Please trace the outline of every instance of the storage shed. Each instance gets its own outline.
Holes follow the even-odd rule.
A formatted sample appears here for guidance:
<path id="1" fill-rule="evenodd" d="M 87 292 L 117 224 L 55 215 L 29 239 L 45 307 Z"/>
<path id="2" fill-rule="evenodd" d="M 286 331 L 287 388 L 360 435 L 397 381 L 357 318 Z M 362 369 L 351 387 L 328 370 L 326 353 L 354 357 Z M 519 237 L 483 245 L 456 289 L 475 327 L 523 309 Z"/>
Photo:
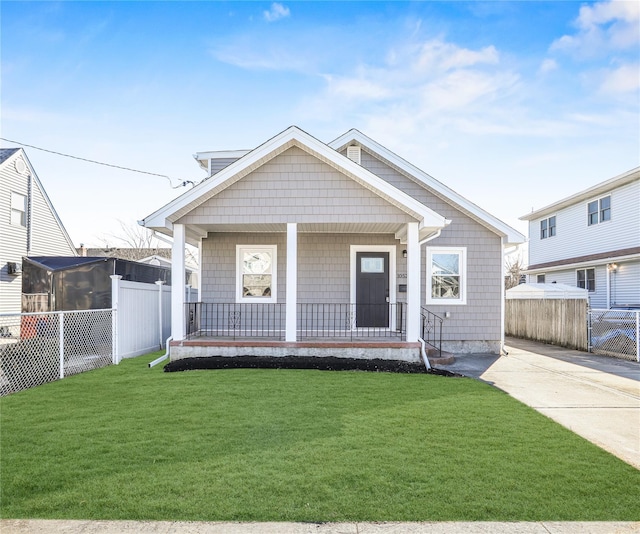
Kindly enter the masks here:
<path id="1" fill-rule="evenodd" d="M 22 263 L 22 307 L 24 312 L 81 310 L 110 308 L 112 304 L 111 299 L 112 284 L 110 275 L 119 275 L 125 280 L 152 284 L 159 279 L 171 286 L 171 270 L 165 267 L 146 264 L 109 257 L 24 257 Z"/>

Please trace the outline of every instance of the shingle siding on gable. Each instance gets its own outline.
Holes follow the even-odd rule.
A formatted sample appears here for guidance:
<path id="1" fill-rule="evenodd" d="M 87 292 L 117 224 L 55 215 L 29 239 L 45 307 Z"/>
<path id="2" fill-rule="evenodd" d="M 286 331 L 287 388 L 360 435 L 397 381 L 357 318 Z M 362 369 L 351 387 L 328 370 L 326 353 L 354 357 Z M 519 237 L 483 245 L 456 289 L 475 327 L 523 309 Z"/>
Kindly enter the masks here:
<path id="1" fill-rule="evenodd" d="M 636 247 L 640 244 L 640 181 L 635 181 L 607 193 L 601 194 L 588 201 L 582 201 L 560 210 L 556 214 L 556 235 L 545 239 L 540 239 L 540 221 L 549 215 L 529 222 L 529 264 L 532 265 L 621 249 Z M 587 203 L 611 194 L 611 220 L 589 226 L 587 222 Z"/>
<path id="2" fill-rule="evenodd" d="M 405 176 L 363 149 L 361 165 L 453 222 L 442 231 L 441 236 L 422 247 L 422 297 L 420 301 L 425 302 L 426 280 L 426 246 L 467 246 L 467 260 L 468 292 L 467 305 L 459 306 L 429 304 L 429 310 L 441 316 L 448 310 L 451 314 L 451 318 L 445 320 L 443 331 L 444 339 L 460 341 L 495 341 L 500 340 L 502 333 L 501 321 L 501 301 L 503 289 L 502 270 L 502 246 L 500 237 L 475 221 L 444 200 L 436 196 L 417 182 Z"/>
<path id="3" fill-rule="evenodd" d="M 371 214 L 375 213 L 376 222 L 406 223 L 414 220 L 407 214 L 326 164 L 294 146 L 268 162 L 180 219 L 184 224 L 275 223 L 295 222 L 300 223 L 326 222 L 337 223 L 371 223 Z"/>

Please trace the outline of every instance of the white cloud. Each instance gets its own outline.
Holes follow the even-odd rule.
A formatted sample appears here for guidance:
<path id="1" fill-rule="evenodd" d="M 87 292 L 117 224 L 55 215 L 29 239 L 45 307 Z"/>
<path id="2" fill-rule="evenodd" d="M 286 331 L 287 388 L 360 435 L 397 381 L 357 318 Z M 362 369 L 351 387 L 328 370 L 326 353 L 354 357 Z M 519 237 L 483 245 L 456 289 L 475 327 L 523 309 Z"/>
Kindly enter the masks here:
<path id="1" fill-rule="evenodd" d="M 574 23 L 578 30 L 574 35 L 565 35 L 554 41 L 550 48 L 555 51 L 562 51 L 574 53 L 582 57 L 591 57 L 612 51 L 629 49 L 637 45 L 640 40 L 640 32 L 637 27 L 640 22 L 640 3 L 635 1 L 610 0 L 590 5 L 581 7 L 577 18 Z"/>
<path id="2" fill-rule="evenodd" d="M 545 74 L 552 71 L 557 70 L 558 66 L 557 62 L 554 59 L 546 58 L 541 64 L 538 71 L 541 74 Z"/>
<path id="3" fill-rule="evenodd" d="M 268 11 L 264 11 L 263 13 L 265 20 L 269 22 L 273 22 L 290 16 L 290 9 L 282 4 L 274 2 Z"/>
<path id="4" fill-rule="evenodd" d="M 626 64 L 615 69 L 606 71 L 600 89 L 604 94 L 614 94 L 634 92 L 640 90 L 640 65 Z"/>

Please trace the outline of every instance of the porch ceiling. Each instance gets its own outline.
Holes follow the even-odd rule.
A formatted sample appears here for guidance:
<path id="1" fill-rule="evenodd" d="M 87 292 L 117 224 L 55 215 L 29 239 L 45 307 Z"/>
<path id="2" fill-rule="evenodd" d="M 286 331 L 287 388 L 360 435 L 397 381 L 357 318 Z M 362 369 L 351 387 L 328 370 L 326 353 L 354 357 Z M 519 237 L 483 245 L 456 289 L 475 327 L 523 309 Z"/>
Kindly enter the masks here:
<path id="1" fill-rule="evenodd" d="M 383 223 L 370 222 L 366 223 L 298 223 L 298 233 L 351 233 L 374 234 L 395 234 L 402 233 L 405 225 L 396 223 Z M 269 223 L 255 224 L 250 223 L 246 224 L 222 224 L 198 225 L 199 232 L 224 233 L 285 233 L 287 230 L 286 223 Z"/>

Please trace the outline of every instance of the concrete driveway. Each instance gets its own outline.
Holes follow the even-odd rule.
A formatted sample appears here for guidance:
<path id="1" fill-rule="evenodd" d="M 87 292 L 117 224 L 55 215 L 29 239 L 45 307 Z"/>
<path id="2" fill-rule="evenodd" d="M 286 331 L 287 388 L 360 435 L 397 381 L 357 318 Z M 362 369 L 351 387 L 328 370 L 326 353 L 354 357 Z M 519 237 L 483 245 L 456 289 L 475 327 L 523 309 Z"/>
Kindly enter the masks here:
<path id="1" fill-rule="evenodd" d="M 492 384 L 498 388 L 628 463 L 640 470 L 640 364 L 515 338 L 507 338 L 506 344 L 507 356 L 477 355 L 459 356 L 454 364 L 439 367 L 477 378 Z"/>

